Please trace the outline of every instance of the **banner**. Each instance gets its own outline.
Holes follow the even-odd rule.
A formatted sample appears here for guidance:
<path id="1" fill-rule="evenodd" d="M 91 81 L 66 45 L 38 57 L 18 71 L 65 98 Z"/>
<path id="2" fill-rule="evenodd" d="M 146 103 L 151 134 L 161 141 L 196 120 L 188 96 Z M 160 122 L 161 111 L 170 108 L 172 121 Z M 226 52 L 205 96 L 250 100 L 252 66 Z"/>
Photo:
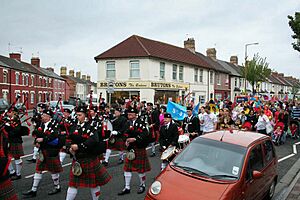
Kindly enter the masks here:
<path id="1" fill-rule="evenodd" d="M 197 116 L 199 111 L 200 103 L 199 103 L 194 107 L 192 112 L 194 116 Z"/>
<path id="2" fill-rule="evenodd" d="M 175 120 L 179 120 L 179 121 L 184 119 L 187 115 L 186 112 L 186 110 L 187 112 L 186 107 L 182 106 L 171 101 L 169 101 L 167 105 L 167 113 L 170 113 L 173 119 Z"/>

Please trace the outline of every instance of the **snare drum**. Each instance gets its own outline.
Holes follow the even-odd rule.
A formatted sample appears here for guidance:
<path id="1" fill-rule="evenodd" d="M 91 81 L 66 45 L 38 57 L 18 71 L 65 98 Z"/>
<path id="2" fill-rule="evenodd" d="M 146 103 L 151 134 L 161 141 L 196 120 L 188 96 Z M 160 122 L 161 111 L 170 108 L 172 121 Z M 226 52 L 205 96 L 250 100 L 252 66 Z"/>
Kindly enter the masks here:
<path id="1" fill-rule="evenodd" d="M 179 149 L 181 150 L 185 148 L 190 142 L 190 139 L 188 135 L 179 135 L 178 144 L 179 142 Z"/>
<path id="2" fill-rule="evenodd" d="M 161 160 L 167 160 L 167 161 L 171 160 L 171 159 L 173 156 L 174 154 L 175 156 L 176 148 L 175 146 L 171 146 L 168 148 L 163 152 L 161 156 Z"/>

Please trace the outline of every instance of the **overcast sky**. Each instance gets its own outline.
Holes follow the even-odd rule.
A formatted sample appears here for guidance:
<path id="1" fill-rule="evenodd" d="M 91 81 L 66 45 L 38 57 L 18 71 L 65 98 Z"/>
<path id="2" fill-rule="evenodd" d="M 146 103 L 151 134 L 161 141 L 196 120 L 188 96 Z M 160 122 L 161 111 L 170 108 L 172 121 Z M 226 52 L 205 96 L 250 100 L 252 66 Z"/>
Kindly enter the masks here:
<path id="1" fill-rule="evenodd" d="M 8 57 L 10 43 L 10 51 L 18 52 L 22 46 L 22 60 L 28 62 L 32 56 L 40 56 L 42 67 L 54 66 L 58 74 L 60 66 L 66 66 L 70 69 L 80 70 L 84 74 L 91 74 L 93 81 L 97 80 L 97 67 L 94 57 L 134 34 L 183 47 L 183 41 L 189 37 L 193 37 L 196 42 L 196 50 L 206 55 L 206 48 L 215 47 L 217 51 L 217 58 L 228 62 L 231 55 L 237 55 L 241 65 L 244 61 L 245 44 L 259 41 L 259 45 L 248 47 L 248 56 L 253 57 L 254 52 L 267 59 L 271 68 L 289 75 L 300 77 L 300 52 L 295 51 L 291 45 L 293 41 L 291 37 L 292 32 L 288 24 L 287 15 L 294 15 L 295 11 L 300 11 L 300 0 L 284 0 L 280 1 L 268 0 L 184 0 L 180 1 L 166 0 L 123 0 L 109 0 L 105 1 L 99 0 L 50 0 L 1 0 L 0 13 L 0 22 L 1 26 L 0 37 L 0 54 Z"/>

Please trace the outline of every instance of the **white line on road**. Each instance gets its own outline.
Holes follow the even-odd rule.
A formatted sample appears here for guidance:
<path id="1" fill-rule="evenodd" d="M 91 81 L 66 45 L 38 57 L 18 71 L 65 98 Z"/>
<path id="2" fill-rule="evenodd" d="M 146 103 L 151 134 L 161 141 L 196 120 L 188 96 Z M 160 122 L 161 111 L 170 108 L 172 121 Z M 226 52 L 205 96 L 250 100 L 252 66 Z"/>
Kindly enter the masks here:
<path id="1" fill-rule="evenodd" d="M 297 150 L 296 145 L 295 143 L 293 146 L 293 153 L 296 154 L 297 154 Z"/>
<path id="2" fill-rule="evenodd" d="M 297 154 L 292 153 L 294 154 L 291 154 L 282 158 L 277 161 L 280 162 L 281 162 Z"/>
<path id="3" fill-rule="evenodd" d="M 72 163 L 71 162 L 63 165 L 61 166 L 63 167 L 70 166 Z M 25 176 L 26 179 L 31 178 L 35 175 L 34 174 L 30 174 L 32 175 Z M 118 154 L 114 154 L 109 157 L 115 157 L 120 155 Z M 148 150 L 152 147 L 147 147 L 146 150 Z M 48 171 L 43 171 L 42 174 L 46 173 Z M 160 145 L 158 144 L 154 145 L 156 146 Z"/>
<path id="4" fill-rule="evenodd" d="M 34 154 L 28 154 L 20 157 L 21 159 L 24 158 L 32 156 Z M 14 158 L 10 159 L 13 160 L 14 160 Z"/>

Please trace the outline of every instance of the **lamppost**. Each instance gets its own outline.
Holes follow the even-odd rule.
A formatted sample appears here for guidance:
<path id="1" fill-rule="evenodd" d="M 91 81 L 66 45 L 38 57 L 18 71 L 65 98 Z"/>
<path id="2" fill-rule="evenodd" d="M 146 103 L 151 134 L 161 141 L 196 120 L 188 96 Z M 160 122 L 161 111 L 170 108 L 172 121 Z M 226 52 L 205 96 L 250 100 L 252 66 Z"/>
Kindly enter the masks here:
<path id="1" fill-rule="evenodd" d="M 247 47 L 253 45 L 257 45 L 260 43 L 256 42 L 255 43 L 251 43 L 245 44 L 245 86 L 244 84 L 245 93 L 246 95 L 246 89 L 247 89 L 246 85 L 247 81 L 246 76 L 247 78 Z"/>

